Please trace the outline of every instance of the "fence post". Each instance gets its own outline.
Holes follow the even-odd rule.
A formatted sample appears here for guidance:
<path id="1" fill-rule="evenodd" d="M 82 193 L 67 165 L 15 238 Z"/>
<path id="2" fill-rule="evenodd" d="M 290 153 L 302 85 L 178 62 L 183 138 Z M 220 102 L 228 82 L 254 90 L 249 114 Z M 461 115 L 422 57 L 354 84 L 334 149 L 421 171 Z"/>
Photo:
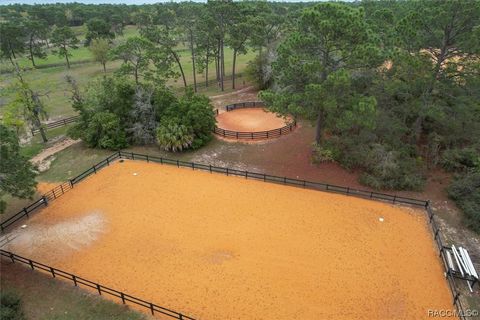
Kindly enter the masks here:
<path id="1" fill-rule="evenodd" d="M 395 193 L 393 200 L 394 205 L 395 204 L 396 198 L 397 197 Z"/>
<path id="2" fill-rule="evenodd" d="M 94 172 L 96 175 L 96 170 L 95 166 L 92 166 Z"/>
<path id="3" fill-rule="evenodd" d="M 55 275 L 55 274 L 54 270 L 51 266 L 50 269 L 50 271 L 52 275 L 53 278 L 57 277 Z"/>
<path id="4" fill-rule="evenodd" d="M 177 160 L 177 167 L 179 167 L 179 160 Z"/>
<path id="5" fill-rule="evenodd" d="M 34 266 L 32 260 L 29 260 L 29 264 L 32 270 L 34 270 Z"/>
<path id="6" fill-rule="evenodd" d="M 245 171 L 245 179 L 249 178 L 248 177 L 248 171 Z"/>
<path id="7" fill-rule="evenodd" d="M 212 167 L 213 166 L 209 165 L 209 170 L 211 174 L 212 172 Z"/>
<path id="8" fill-rule="evenodd" d="M 70 185 L 72 189 L 73 188 L 73 184 L 74 185 L 71 178 L 70 180 L 69 178 Z"/>
<path id="9" fill-rule="evenodd" d="M 149 161 L 149 157 L 150 156 L 146 155 L 147 164 Z"/>
<path id="10" fill-rule="evenodd" d="M 183 315 L 181 314 L 177 314 L 179 315 L 179 319 L 182 320 L 183 320 Z"/>
<path id="11" fill-rule="evenodd" d="M 62 193 L 63 195 L 64 193 L 63 184 L 60 185 Z"/>
<path id="12" fill-rule="evenodd" d="M 101 295 L 101 289 L 99 284 L 97 283 L 96 285 L 99 295 Z"/>
<path id="13" fill-rule="evenodd" d="M 228 177 L 229 173 L 229 170 L 227 166 L 226 170 L 226 174 Z"/>
<path id="14" fill-rule="evenodd" d="M 134 155 L 133 151 L 132 153 L 131 151 L 132 160 L 135 160 Z"/>
<path id="15" fill-rule="evenodd" d="M 10 253 L 10 258 L 12 261 L 12 263 L 15 263 L 14 254 L 12 253 Z"/>
<path id="16" fill-rule="evenodd" d="M 150 303 L 150 309 L 153 316 L 154 314 L 154 310 L 153 303 Z"/>
<path id="17" fill-rule="evenodd" d="M 72 279 L 73 281 L 75 286 L 77 286 L 77 282 L 76 277 L 75 275 L 72 275 Z"/>
<path id="18" fill-rule="evenodd" d="M 29 217 L 29 215 L 27 210 L 24 206 L 23 211 L 24 211 L 26 216 L 27 216 L 28 219 Z"/>
<path id="19" fill-rule="evenodd" d="M 347 195 L 349 195 L 350 188 L 348 186 L 347 189 Z"/>
<path id="20" fill-rule="evenodd" d="M 125 305 L 125 300 L 124 293 L 122 292 L 120 292 L 121 297 L 123 305 L 124 303 Z"/>
<path id="21" fill-rule="evenodd" d="M 48 202 L 46 197 L 44 196 L 42 196 L 43 201 L 46 207 L 47 205 L 48 207 Z"/>
<path id="22" fill-rule="evenodd" d="M 194 167 L 194 165 L 195 165 L 192 161 L 191 166 L 192 166 L 192 170 L 196 169 Z"/>
<path id="23" fill-rule="evenodd" d="M 107 165 L 111 164 L 110 163 L 109 158 L 105 159 L 107 160 Z"/>
<path id="24" fill-rule="evenodd" d="M 122 159 L 122 155 L 120 150 L 119 149 L 118 154 L 119 158 Z"/>

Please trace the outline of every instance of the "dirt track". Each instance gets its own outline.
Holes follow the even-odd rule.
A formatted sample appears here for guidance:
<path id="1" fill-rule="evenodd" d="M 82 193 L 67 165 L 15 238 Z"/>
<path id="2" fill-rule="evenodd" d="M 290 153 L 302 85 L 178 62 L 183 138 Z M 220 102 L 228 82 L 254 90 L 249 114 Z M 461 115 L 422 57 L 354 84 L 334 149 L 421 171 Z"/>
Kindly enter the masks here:
<path id="1" fill-rule="evenodd" d="M 429 309 L 451 309 L 451 299 L 423 212 L 356 198 L 290 187 L 159 165 L 128 161 L 111 166 L 88 178 L 29 220 L 27 229 L 13 231 L 21 234 L 7 249 L 129 293 L 203 319 L 424 319 Z M 96 222 L 95 234 L 83 226 Z M 85 239 L 72 244 L 65 240 L 67 230 L 69 239 Z"/>
<path id="2" fill-rule="evenodd" d="M 282 128 L 286 125 L 285 119 L 279 117 L 275 114 L 260 108 L 247 108 L 245 109 L 239 109 L 228 112 L 221 113 L 216 117 L 217 121 L 217 126 L 222 129 L 243 132 L 254 132 L 265 131 Z"/>

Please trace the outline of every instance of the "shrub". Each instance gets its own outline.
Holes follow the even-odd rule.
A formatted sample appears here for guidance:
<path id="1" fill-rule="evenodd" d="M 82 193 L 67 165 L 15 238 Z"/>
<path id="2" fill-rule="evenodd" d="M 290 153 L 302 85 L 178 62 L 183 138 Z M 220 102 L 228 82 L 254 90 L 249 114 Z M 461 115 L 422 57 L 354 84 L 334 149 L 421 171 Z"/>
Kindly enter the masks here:
<path id="1" fill-rule="evenodd" d="M 117 150 L 126 147 L 127 145 L 124 129 L 121 127 L 119 118 L 115 114 L 107 112 L 99 112 L 92 117 L 86 129 L 82 133 L 82 139 L 86 142 L 89 147 L 96 147 L 104 149 L 108 149 Z"/>
<path id="2" fill-rule="evenodd" d="M 453 172 L 458 172 L 476 168 L 480 168 L 480 152 L 474 148 L 467 148 L 459 149 L 455 148 L 444 151 L 441 163 L 442 167 L 448 171 Z"/>
<path id="3" fill-rule="evenodd" d="M 327 145 L 322 146 L 316 143 L 313 144 L 312 161 L 314 163 L 334 162 L 336 158 L 335 155 L 335 151 Z"/>
<path id="4" fill-rule="evenodd" d="M 188 90 L 184 97 L 179 98 L 178 102 L 172 105 L 165 110 L 164 117 L 161 122 L 161 128 L 157 133 L 157 139 L 159 132 L 162 136 L 166 135 L 170 139 L 174 137 L 184 137 L 190 139 L 181 139 L 181 145 L 185 146 L 175 150 L 182 150 L 188 148 L 197 149 L 204 145 L 212 139 L 212 134 L 215 124 L 215 114 L 208 98 L 202 95 L 194 94 L 192 90 Z M 159 141 L 159 145 L 165 147 L 164 140 Z"/>
<path id="5" fill-rule="evenodd" d="M 252 83 L 253 83 L 257 90 L 262 90 L 267 89 L 271 84 L 272 80 L 271 69 L 267 56 L 268 52 L 266 53 L 259 53 L 252 61 L 248 62 L 247 66 L 245 71 L 247 79 Z"/>
<path id="6" fill-rule="evenodd" d="M 476 232 L 480 234 L 480 171 L 473 171 L 456 176 L 449 187 L 448 190 L 449 197 L 455 201 L 458 206 L 463 212 L 467 226 Z"/>
<path id="7" fill-rule="evenodd" d="M 419 166 L 416 160 L 404 155 L 398 151 L 388 150 L 384 145 L 378 144 L 374 144 L 365 149 L 364 167 L 365 171 L 360 178 L 360 182 L 375 189 L 417 190 L 420 190 L 424 184 L 424 178 L 419 169 Z"/>
<path id="8" fill-rule="evenodd" d="M 21 309 L 21 300 L 19 296 L 15 293 L 10 291 L 0 291 L 0 319 L 5 320 L 20 320 L 25 319 L 23 312 Z"/>
<path id="9" fill-rule="evenodd" d="M 167 120 L 160 125 L 157 130 L 157 141 L 160 147 L 168 151 L 181 151 L 188 148 L 192 145 L 194 139 L 192 132 L 191 134 L 192 129 L 184 125 L 175 122 L 171 120 Z"/>

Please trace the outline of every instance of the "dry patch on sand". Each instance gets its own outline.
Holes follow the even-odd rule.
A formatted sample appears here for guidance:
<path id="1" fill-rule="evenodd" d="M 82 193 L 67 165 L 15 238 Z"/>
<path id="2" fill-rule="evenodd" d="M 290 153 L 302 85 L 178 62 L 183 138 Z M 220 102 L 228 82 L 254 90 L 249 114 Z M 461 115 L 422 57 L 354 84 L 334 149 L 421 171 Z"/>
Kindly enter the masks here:
<path id="1" fill-rule="evenodd" d="M 77 218 L 68 219 L 54 223 L 44 223 L 36 219 L 27 221 L 25 225 L 16 229 L 11 232 L 12 239 L 5 247 L 6 250 L 12 250 L 16 252 L 24 252 L 28 257 L 32 255 L 39 256 L 46 256 L 53 254 L 61 256 L 70 255 L 92 244 L 105 230 L 105 216 L 99 211 L 94 211 Z"/>
<path id="2" fill-rule="evenodd" d="M 143 162 L 126 161 L 108 167 L 87 178 L 28 221 L 30 229 L 24 239 L 9 243 L 10 250 L 89 279 L 201 319 L 426 319 L 428 310 L 452 310 L 451 297 L 435 247 L 423 212 L 368 200 L 210 173 Z"/>

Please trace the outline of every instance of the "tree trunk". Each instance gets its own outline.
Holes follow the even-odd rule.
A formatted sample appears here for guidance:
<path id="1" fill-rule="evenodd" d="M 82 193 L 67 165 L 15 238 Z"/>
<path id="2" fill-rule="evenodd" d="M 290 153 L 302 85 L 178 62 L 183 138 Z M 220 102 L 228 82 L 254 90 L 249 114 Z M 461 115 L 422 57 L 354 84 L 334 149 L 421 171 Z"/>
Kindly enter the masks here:
<path id="1" fill-rule="evenodd" d="M 206 62 L 205 79 L 205 87 L 208 87 L 208 82 L 209 78 L 208 80 L 209 72 L 208 74 L 209 68 L 209 48 L 207 44 L 206 53 Z"/>
<path id="2" fill-rule="evenodd" d="M 323 126 L 323 112 L 319 110 L 316 121 L 315 136 L 315 141 L 318 145 L 319 144 L 321 143 Z"/>
<path id="3" fill-rule="evenodd" d="M 45 132 L 44 128 L 41 125 L 39 129 L 39 130 L 42 137 L 42 139 L 44 143 L 48 142 L 48 139 Z"/>
<path id="4" fill-rule="evenodd" d="M 29 44 L 29 48 L 30 58 L 32 62 L 33 67 L 36 67 L 34 58 L 32 44 L 32 40 L 30 40 Z"/>
<path id="5" fill-rule="evenodd" d="M 179 67 L 182 77 L 184 84 L 185 89 L 187 86 L 187 84 L 184 72 L 179 58 L 177 53 L 173 50 L 171 50 L 171 53 L 175 60 L 176 60 L 177 64 Z"/>
<path id="6" fill-rule="evenodd" d="M 235 48 L 233 51 L 233 59 L 232 76 L 232 89 L 235 89 L 235 75 L 236 61 L 237 51 Z"/>
<path id="7" fill-rule="evenodd" d="M 38 128 L 41 135 L 42 139 L 44 143 L 48 142 L 48 138 L 47 137 L 44 129 L 42 125 L 37 112 L 34 112 L 34 118 L 35 126 Z"/>
<path id="8" fill-rule="evenodd" d="M 138 68 L 135 68 L 134 71 L 135 82 L 138 87 L 139 82 L 138 81 Z"/>
<path id="9" fill-rule="evenodd" d="M 70 65 L 68 57 L 68 52 L 65 46 L 64 45 L 65 59 L 66 57 L 67 66 L 70 70 Z"/>
<path id="10" fill-rule="evenodd" d="M 223 40 L 222 38 L 221 42 L 220 53 L 220 62 L 219 60 L 220 68 L 220 77 L 221 87 L 221 91 L 224 91 L 224 51 L 223 46 L 224 48 Z"/>
<path id="11" fill-rule="evenodd" d="M 106 75 L 106 62 L 102 62 L 103 67 L 104 75 Z"/>
<path id="12" fill-rule="evenodd" d="M 193 40 L 193 33 L 190 29 L 190 46 L 191 52 L 192 66 L 193 72 L 194 88 L 194 92 L 197 92 L 196 72 L 195 63 L 195 56 Z"/>

